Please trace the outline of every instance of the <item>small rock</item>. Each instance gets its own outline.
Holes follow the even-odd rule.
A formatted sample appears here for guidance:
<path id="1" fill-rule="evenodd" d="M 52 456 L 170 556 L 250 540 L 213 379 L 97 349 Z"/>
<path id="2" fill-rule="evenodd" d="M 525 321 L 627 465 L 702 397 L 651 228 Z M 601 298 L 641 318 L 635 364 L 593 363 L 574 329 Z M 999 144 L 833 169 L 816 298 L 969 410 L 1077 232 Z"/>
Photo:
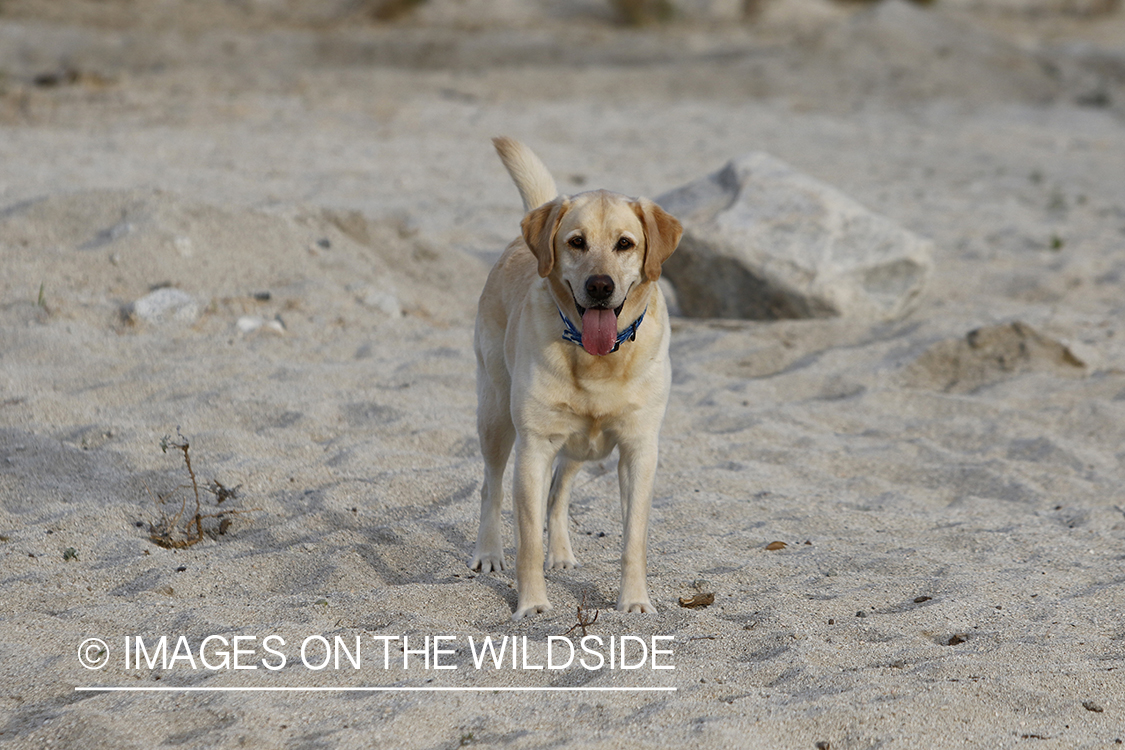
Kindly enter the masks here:
<path id="1" fill-rule="evenodd" d="M 714 593 L 710 592 L 696 594 L 690 597 L 679 597 L 679 605 L 684 608 L 701 608 L 709 606 L 714 603 L 715 597 Z"/>
<path id="2" fill-rule="evenodd" d="M 265 322 L 263 318 L 256 316 L 242 316 L 237 320 L 236 325 L 240 333 L 244 334 L 248 334 L 260 328 Z"/>
<path id="3" fill-rule="evenodd" d="M 59 70 L 37 74 L 33 77 L 32 82 L 36 87 L 50 88 L 67 85 L 71 85 L 76 83 L 80 80 L 81 74 L 77 69 L 68 66 Z"/>
<path id="4" fill-rule="evenodd" d="M 1100 713 L 1104 712 L 1104 708 L 1099 704 L 1093 701 L 1084 701 L 1082 704 L 1085 709 L 1091 712 Z"/>
<path id="5" fill-rule="evenodd" d="M 136 228 L 134 224 L 123 219 L 121 221 L 105 229 L 100 231 L 92 238 L 79 246 L 78 249 L 84 251 L 97 249 L 113 243 L 126 236 L 134 232 Z"/>
<path id="6" fill-rule="evenodd" d="M 258 316 L 243 316 L 238 319 L 236 325 L 240 333 L 244 335 L 248 335 L 258 331 L 269 333 L 284 334 L 285 330 L 284 326 L 280 320 L 276 319 L 267 321 L 263 318 Z"/>
<path id="7" fill-rule="evenodd" d="M 381 311 L 391 318 L 400 318 L 403 316 L 401 305 L 397 297 L 391 292 L 375 290 L 371 290 L 364 295 L 361 302 L 366 306 Z"/>
<path id="8" fill-rule="evenodd" d="M 158 325 L 173 323 L 182 324 L 190 324 L 198 318 L 200 313 L 200 306 L 192 296 L 181 290 L 169 287 L 165 287 L 156 290 L 135 301 L 126 309 L 130 317 L 148 323 Z"/>
<path id="9" fill-rule="evenodd" d="M 187 258 L 191 258 L 194 253 L 194 248 L 192 240 L 189 236 L 180 235 L 175 237 L 172 242 L 173 246 L 182 257 Z"/>
<path id="10" fill-rule="evenodd" d="M 684 234 L 678 249 L 663 266 L 676 291 L 680 308 L 686 316 L 761 319 L 843 317 L 877 320 L 895 319 L 909 312 L 917 303 L 931 269 L 931 243 L 868 210 L 835 189 L 797 171 L 766 153 L 756 152 L 734 159 L 717 172 L 659 196 L 656 202 L 683 222 Z"/>

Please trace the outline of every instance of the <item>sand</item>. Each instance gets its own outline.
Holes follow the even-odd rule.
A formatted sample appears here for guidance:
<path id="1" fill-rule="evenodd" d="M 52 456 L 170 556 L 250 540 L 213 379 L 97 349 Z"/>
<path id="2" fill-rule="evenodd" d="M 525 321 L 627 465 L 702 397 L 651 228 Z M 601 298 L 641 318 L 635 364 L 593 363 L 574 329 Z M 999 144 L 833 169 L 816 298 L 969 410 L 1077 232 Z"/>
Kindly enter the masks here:
<path id="1" fill-rule="evenodd" d="M 746 25 L 693 20 L 635 30 L 614 25 L 594 2 L 468 23 L 455 2 L 385 25 L 338 4 L 323 18 L 301 4 L 196 4 L 191 15 L 141 14 L 121 3 L 4 3 L 0 28 L 0 744 L 16 748 L 287 747 L 1105 747 L 1125 740 L 1125 86 L 1122 12 L 1098 17 L 999 15 L 965 5 L 865 8 L 779 1 Z M 600 187 L 651 197 L 710 172 L 738 154 L 763 149 L 935 242 L 935 270 L 922 304 L 903 321 L 756 321 L 673 319 L 673 391 L 664 428 L 650 536 L 649 583 L 657 615 L 615 613 L 621 528 L 614 458 L 585 468 L 575 491 L 571 529 L 581 568 L 547 573 L 553 612 L 514 624 L 512 576 L 470 572 L 482 468 L 476 435 L 472 317 L 487 268 L 518 230 L 520 201 L 488 143 L 498 133 L 524 139 L 545 159 L 565 192 Z M 665 650 L 635 668 L 546 668 L 547 646 L 579 645 L 578 606 L 597 651 L 629 635 L 626 665 L 639 664 L 639 643 Z M 179 442 L 186 439 L 197 483 L 239 489 L 223 503 L 203 489 L 203 539 L 190 547 L 161 547 L 151 537 L 195 499 Z M 188 295 L 181 319 L 145 320 L 140 301 L 156 289 Z M 513 665 L 474 664 L 483 638 L 529 644 Z M 320 666 L 324 643 L 356 647 L 362 663 Z M 77 657 L 89 637 L 109 646 L 105 667 L 85 670 Z M 240 667 L 222 661 L 212 636 L 241 641 Z M 688 610 L 678 599 L 714 592 L 714 605 Z M 91 693 L 91 686 L 169 689 Z M 166 636 L 169 665 L 150 652 Z M 517 692 L 542 687 L 630 689 Z M 190 539 L 182 517 L 168 539 Z M 135 661 L 138 637 L 154 662 Z"/>

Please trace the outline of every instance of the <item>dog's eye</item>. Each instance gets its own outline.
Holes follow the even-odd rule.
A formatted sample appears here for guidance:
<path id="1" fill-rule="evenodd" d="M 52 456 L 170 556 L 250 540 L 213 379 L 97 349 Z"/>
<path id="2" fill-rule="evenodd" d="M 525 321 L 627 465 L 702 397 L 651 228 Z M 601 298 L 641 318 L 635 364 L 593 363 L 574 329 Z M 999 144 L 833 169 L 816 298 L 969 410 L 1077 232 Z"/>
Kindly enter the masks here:
<path id="1" fill-rule="evenodd" d="M 579 250 L 584 249 L 586 245 L 585 240 L 582 236 L 575 236 L 568 241 L 568 244 L 572 247 Z"/>
<path id="2" fill-rule="evenodd" d="M 627 250 L 633 247 L 635 243 L 631 239 L 627 237 L 621 237 L 616 245 L 616 249 L 621 250 Z"/>

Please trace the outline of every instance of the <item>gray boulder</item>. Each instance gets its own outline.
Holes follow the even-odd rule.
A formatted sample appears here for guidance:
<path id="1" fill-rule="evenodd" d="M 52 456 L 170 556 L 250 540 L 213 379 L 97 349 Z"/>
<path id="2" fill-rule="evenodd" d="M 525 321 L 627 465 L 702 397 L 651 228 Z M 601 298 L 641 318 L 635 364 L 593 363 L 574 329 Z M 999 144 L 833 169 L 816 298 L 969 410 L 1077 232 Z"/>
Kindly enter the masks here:
<path id="1" fill-rule="evenodd" d="M 756 152 L 735 159 L 716 172 L 658 197 L 657 203 L 680 219 L 686 229 L 679 248 L 664 265 L 664 271 L 676 289 L 679 304 L 685 316 L 759 319 L 845 317 L 885 321 L 903 316 L 916 305 L 932 267 L 931 244 L 884 217 L 874 214 L 843 194 L 764 153 Z"/>

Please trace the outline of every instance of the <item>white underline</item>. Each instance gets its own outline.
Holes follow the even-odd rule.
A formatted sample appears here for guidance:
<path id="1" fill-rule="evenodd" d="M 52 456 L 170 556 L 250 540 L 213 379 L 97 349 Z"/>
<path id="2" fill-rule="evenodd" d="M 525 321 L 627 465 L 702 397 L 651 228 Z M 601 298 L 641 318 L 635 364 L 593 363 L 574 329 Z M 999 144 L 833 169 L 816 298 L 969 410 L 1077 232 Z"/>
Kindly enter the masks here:
<path id="1" fill-rule="evenodd" d="M 127 686 L 76 686 L 75 692 L 665 692 L 676 691 L 677 687 L 366 687 L 362 686 L 352 687 L 180 687 L 158 686 L 139 687 Z"/>

